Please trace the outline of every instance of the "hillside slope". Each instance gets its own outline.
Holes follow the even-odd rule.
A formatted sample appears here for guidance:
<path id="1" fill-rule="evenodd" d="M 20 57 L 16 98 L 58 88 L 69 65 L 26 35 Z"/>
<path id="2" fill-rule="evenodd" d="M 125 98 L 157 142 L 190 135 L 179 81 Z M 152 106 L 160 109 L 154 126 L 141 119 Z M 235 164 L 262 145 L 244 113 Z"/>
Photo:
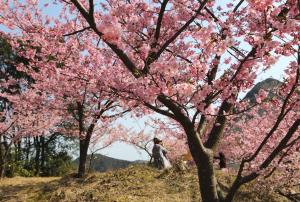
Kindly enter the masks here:
<path id="1" fill-rule="evenodd" d="M 153 201 L 158 202 L 187 202 L 200 201 L 199 196 L 196 169 L 183 172 L 172 170 L 165 172 L 160 171 L 144 165 L 134 165 L 127 168 L 118 170 L 113 172 L 98 173 L 92 174 L 84 179 L 76 179 L 70 176 L 62 178 L 22 178 L 6 179 L 0 183 L 0 201 L 12 202 L 19 201 L 25 202 L 40 201 L 61 202 L 72 201 L 76 201 L 80 202 L 84 201 L 115 202 L 149 202 Z M 239 192 L 235 201 L 251 202 L 262 201 L 283 202 L 288 200 L 274 193 L 270 193 L 265 190 L 260 190 L 258 193 L 252 190 L 252 185 L 248 185 Z M 230 177 L 223 177 L 225 171 L 217 171 L 224 187 L 231 181 Z"/>

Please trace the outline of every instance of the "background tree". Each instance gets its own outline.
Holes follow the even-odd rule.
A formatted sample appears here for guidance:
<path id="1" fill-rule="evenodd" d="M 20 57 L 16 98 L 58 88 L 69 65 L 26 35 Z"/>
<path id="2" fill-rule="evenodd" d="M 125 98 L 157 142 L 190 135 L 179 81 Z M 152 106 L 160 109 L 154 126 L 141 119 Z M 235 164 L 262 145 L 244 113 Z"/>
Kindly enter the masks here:
<path id="1" fill-rule="evenodd" d="M 88 150 L 92 136 L 101 136 L 102 132 L 111 122 L 130 110 L 125 108 L 116 101 L 113 92 L 108 92 L 100 74 L 101 68 L 98 69 L 99 75 L 95 73 L 93 66 L 99 65 L 98 60 L 104 61 L 105 55 L 99 54 L 94 59 L 87 50 L 82 49 L 84 42 L 76 39 L 71 39 L 78 47 L 73 47 L 73 43 L 66 42 L 61 36 L 58 40 L 60 44 L 54 49 L 50 49 L 56 52 L 43 51 L 53 46 L 58 41 L 52 41 L 42 47 L 40 42 L 31 40 L 23 40 L 21 44 L 19 40 L 9 42 L 15 45 L 15 52 L 25 58 L 30 65 L 18 65 L 18 68 L 22 70 L 32 77 L 35 81 L 20 97 L 14 99 L 21 99 L 23 103 L 27 106 L 27 110 L 32 110 L 29 108 L 39 108 L 43 102 L 43 111 L 39 110 L 41 114 L 51 113 L 56 114 L 57 118 L 56 128 L 58 132 L 68 136 L 79 138 L 80 158 L 78 172 L 78 176 L 81 177 L 85 174 L 85 169 Z M 43 141 L 43 137 L 36 137 L 35 144 L 37 149 L 37 160 L 39 155 L 40 141 Z M 35 32 L 27 32 L 27 37 L 34 37 Z M 48 30 L 41 31 L 48 35 Z M 104 63 L 102 68 L 106 68 Z M 39 167 L 36 167 L 37 173 Z M 106 61 L 110 62 L 110 58 Z"/>
<path id="2" fill-rule="evenodd" d="M 1 34 L 0 39 L 0 94 L 1 92 L 0 99 L 0 177 L 3 177 L 5 175 L 6 167 L 10 158 L 14 158 L 11 154 L 11 147 L 15 144 L 16 152 L 16 161 L 19 157 L 20 149 L 17 139 L 14 134 L 9 133 L 11 130 L 15 130 L 18 120 L 18 116 L 14 110 L 13 104 L 3 94 L 13 95 L 17 95 L 22 93 L 22 87 L 24 83 L 22 80 L 25 80 L 31 83 L 33 82 L 31 78 L 23 72 L 16 69 L 15 63 L 26 63 L 27 61 L 23 58 L 20 57 L 15 53 L 4 35 Z"/>

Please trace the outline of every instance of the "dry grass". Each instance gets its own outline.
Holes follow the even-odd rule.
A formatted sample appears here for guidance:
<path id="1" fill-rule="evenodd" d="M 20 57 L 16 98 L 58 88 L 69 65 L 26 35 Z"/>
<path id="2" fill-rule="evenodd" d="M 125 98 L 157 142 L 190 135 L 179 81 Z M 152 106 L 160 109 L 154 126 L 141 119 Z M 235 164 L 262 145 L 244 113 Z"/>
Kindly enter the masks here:
<path id="1" fill-rule="evenodd" d="M 200 201 L 196 171 L 192 170 L 184 172 L 177 172 L 174 170 L 164 171 L 162 172 L 146 166 L 138 165 L 124 169 L 103 173 L 95 173 L 90 175 L 83 179 L 74 179 L 71 175 L 61 178 L 20 178 L 6 179 L 0 182 L 0 201 L 8 201 L 12 202 L 19 201 L 25 202 L 42 201 L 58 202 L 59 201 L 75 201 L 82 202 L 86 201 L 113 202 L 172 202 L 187 202 Z M 249 191 L 253 185 L 249 185 L 241 189 L 236 198 L 236 202 L 245 201 L 276 201 L 280 202 L 286 200 L 278 195 L 268 193 L 263 191 L 256 193 Z M 231 182 L 232 178 L 219 171 L 218 174 L 221 179 L 222 184 L 226 185 Z"/>
<path id="2" fill-rule="evenodd" d="M 49 177 L 45 178 L 37 177 L 26 178 L 22 177 L 16 177 L 14 178 L 9 178 L 0 180 L 0 201 L 13 202 L 15 202 L 36 201 L 30 199 L 34 198 L 40 191 L 42 186 L 46 184 L 51 183 L 60 179 L 61 178 L 53 177 Z"/>

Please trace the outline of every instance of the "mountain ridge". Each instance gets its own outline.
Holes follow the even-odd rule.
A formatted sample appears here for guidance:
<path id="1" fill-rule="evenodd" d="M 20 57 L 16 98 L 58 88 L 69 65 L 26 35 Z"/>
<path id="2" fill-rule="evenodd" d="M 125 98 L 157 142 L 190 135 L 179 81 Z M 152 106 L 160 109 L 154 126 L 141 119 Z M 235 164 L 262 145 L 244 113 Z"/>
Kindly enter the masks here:
<path id="1" fill-rule="evenodd" d="M 90 165 L 90 161 L 91 155 L 88 155 L 87 158 L 87 168 L 91 170 L 100 172 L 104 172 L 108 171 L 122 168 L 126 168 L 130 165 L 137 164 L 143 164 L 147 162 L 147 161 L 140 160 L 132 161 L 124 160 L 111 157 L 101 154 L 97 154 L 99 153 L 95 154 L 94 154 L 92 158 L 91 167 Z M 79 159 L 78 157 L 74 162 L 77 166 L 78 165 Z"/>
<path id="2" fill-rule="evenodd" d="M 251 103 L 255 103 L 256 101 L 256 97 L 255 97 L 259 92 L 261 89 L 265 90 L 269 92 L 269 95 L 267 96 L 271 97 L 275 95 L 275 93 L 271 91 L 273 90 L 283 84 L 282 83 L 282 82 L 276 79 L 272 78 L 268 78 L 262 81 L 257 83 L 245 96 L 242 100 L 244 100 L 248 99 L 250 102 Z"/>

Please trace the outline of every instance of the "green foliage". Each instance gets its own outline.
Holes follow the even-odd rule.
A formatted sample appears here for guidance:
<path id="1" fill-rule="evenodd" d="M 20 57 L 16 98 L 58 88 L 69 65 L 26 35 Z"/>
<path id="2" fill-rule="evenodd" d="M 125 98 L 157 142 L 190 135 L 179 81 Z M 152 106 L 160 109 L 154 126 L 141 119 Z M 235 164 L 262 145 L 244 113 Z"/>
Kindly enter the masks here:
<path id="1" fill-rule="evenodd" d="M 75 169 L 75 164 L 73 164 L 71 156 L 65 151 L 62 151 L 57 154 L 50 159 L 46 167 L 42 169 L 44 170 L 43 171 L 42 175 L 47 176 L 62 176 L 70 173 L 74 171 Z"/>
<path id="2" fill-rule="evenodd" d="M 18 176 L 27 177 L 33 177 L 34 175 L 34 174 L 33 170 L 29 170 L 24 168 L 22 165 L 18 165 L 15 169 L 15 173 L 14 174 Z"/>
<path id="3" fill-rule="evenodd" d="M 5 171 L 5 176 L 11 178 L 17 176 L 27 177 L 31 177 L 34 176 L 34 172 L 32 170 L 24 168 L 22 161 L 14 161 L 13 159 L 9 159 L 9 163 L 8 161 L 7 164 Z"/>
<path id="4" fill-rule="evenodd" d="M 24 177 L 41 176 L 62 176 L 75 171 L 76 166 L 73 161 L 71 152 L 77 149 L 77 143 L 75 148 L 74 140 L 70 138 L 66 138 L 60 134 L 56 134 L 49 137 L 39 137 L 23 139 L 19 144 L 13 145 L 5 162 L 5 177 L 11 177 L 20 176 Z M 40 152 L 43 150 L 45 152 Z"/>

